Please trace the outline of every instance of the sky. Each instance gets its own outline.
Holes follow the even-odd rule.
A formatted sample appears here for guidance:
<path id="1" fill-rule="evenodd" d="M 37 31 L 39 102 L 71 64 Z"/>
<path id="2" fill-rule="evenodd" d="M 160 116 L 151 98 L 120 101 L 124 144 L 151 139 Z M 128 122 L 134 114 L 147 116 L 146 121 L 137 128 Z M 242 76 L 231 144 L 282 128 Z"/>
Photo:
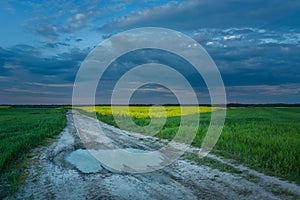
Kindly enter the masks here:
<path id="1" fill-rule="evenodd" d="M 0 104 L 70 104 L 72 100 L 73 85 L 78 70 L 82 62 L 95 46 L 111 36 L 118 33 L 135 28 L 148 27 L 157 27 L 168 28 L 185 34 L 197 41 L 211 56 L 219 70 L 225 86 L 228 103 L 300 103 L 300 1 L 296 0 L 283 1 L 279 0 L 228 0 L 220 1 L 215 0 L 159 1 L 153 0 L 105 1 L 96 0 L 52 1 L 8 0 L 0 2 Z M 107 78 L 103 79 L 104 87 L 98 87 L 96 95 L 97 103 L 109 103 L 111 92 L 122 70 L 144 63 L 155 61 L 173 66 L 187 77 L 194 88 L 201 103 L 210 103 L 207 91 L 199 76 L 188 64 L 168 53 L 148 49 L 138 52 L 134 52 L 117 60 L 106 74 Z M 163 86 L 154 84 L 141 87 L 133 94 L 131 103 L 176 103 L 177 101 L 173 93 Z"/>

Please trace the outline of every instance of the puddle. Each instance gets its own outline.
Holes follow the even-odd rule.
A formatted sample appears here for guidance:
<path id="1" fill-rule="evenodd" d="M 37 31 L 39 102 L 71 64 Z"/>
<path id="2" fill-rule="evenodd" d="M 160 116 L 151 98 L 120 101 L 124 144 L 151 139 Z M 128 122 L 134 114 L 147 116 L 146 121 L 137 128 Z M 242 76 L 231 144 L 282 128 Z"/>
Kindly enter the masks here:
<path id="1" fill-rule="evenodd" d="M 137 153 L 148 153 L 149 151 L 137 149 L 131 148 L 128 148 L 124 149 L 130 152 Z"/>
<path id="2" fill-rule="evenodd" d="M 154 171 L 154 170 L 162 168 L 163 163 L 165 160 L 164 156 L 160 152 L 143 150 L 132 148 L 126 148 L 122 149 L 114 149 L 94 150 L 90 150 L 90 153 L 96 157 L 100 162 L 103 168 L 111 172 L 116 173 L 140 173 Z"/>
<path id="3" fill-rule="evenodd" d="M 84 173 L 95 173 L 99 172 L 103 169 L 100 162 L 95 158 L 92 156 L 88 150 L 79 149 L 75 151 L 74 151 L 68 155 L 65 159 L 66 161 L 70 163 L 74 166 L 79 170 Z"/>
<path id="4" fill-rule="evenodd" d="M 144 162 L 143 153 L 149 153 L 149 151 L 132 148 L 126 148 L 121 152 L 113 150 L 87 150 L 79 149 L 70 153 L 69 155 L 65 157 L 66 161 L 74 166 L 79 170 L 84 173 L 95 173 L 99 172 L 104 169 L 114 173 L 119 173 L 124 171 L 124 166 L 134 169 L 134 168 L 145 169 L 146 170 L 150 161 L 153 162 L 161 162 L 161 158 L 152 157 L 148 158 Z M 139 162 L 136 162 L 135 159 L 130 159 L 130 152 L 134 153 L 138 153 L 136 156 L 139 154 Z M 109 163 L 118 168 L 115 169 L 112 168 L 103 163 Z M 105 160 L 102 162 L 93 156 L 98 156 Z M 116 157 L 120 157 L 120 159 L 111 159 Z M 126 165 L 123 164 L 126 163 Z M 131 157 L 134 158 L 136 157 Z"/>

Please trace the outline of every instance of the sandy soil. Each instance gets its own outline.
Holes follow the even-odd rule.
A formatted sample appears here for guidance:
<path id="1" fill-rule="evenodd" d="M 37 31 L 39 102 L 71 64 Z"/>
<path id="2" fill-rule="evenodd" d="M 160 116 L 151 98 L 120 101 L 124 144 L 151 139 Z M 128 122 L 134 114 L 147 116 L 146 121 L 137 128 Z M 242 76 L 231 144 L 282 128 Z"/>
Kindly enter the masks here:
<path id="1" fill-rule="evenodd" d="M 210 157 L 233 166 L 243 171 L 241 174 L 233 174 L 215 169 L 206 166 L 194 164 L 188 160 L 180 159 L 168 166 L 160 170 L 148 173 L 137 174 L 121 173 L 114 173 L 104 168 L 96 173 L 84 173 L 70 163 L 65 160 L 75 150 L 85 148 L 80 139 L 74 125 L 73 114 L 82 125 L 82 128 L 92 131 L 95 120 L 74 111 L 67 112 L 67 126 L 59 136 L 58 139 L 49 146 L 35 149 L 35 156 L 30 160 L 30 164 L 26 170 L 27 177 L 20 189 L 14 196 L 9 198 L 28 199 L 293 199 L 288 193 L 292 193 L 300 198 L 300 187 L 294 184 L 286 182 L 274 177 L 269 177 L 240 165 L 234 165 L 229 161 L 210 154 Z M 126 132 L 105 124 L 101 123 L 105 133 L 115 145 L 128 148 L 156 149 L 160 147 L 163 142 L 155 138 L 143 136 L 137 133 Z M 249 179 L 245 178 L 249 174 L 256 177 L 255 179 Z M 194 147 L 188 151 L 198 151 Z M 282 192 L 288 190 L 291 192 Z"/>

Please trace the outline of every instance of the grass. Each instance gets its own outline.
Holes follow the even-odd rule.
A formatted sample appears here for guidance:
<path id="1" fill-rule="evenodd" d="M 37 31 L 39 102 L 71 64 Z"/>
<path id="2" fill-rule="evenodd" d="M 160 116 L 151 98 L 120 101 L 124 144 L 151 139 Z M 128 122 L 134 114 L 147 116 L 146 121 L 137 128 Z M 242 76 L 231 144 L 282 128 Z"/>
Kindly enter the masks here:
<path id="1" fill-rule="evenodd" d="M 243 172 L 237 169 L 232 166 L 222 163 L 214 159 L 208 157 L 200 158 L 198 154 L 194 153 L 185 153 L 184 156 L 185 158 L 194 162 L 198 164 L 199 164 L 203 165 L 208 166 L 213 169 L 217 169 L 221 171 L 230 173 L 239 174 L 243 173 Z"/>
<path id="2" fill-rule="evenodd" d="M 0 109 L 3 108 L 9 108 L 11 106 L 5 106 L 1 105 L 0 108 Z"/>
<path id="3" fill-rule="evenodd" d="M 300 184 L 300 107 L 287 108 L 271 107 L 266 108 L 260 107 L 246 107 L 244 108 L 228 108 L 224 129 L 212 153 L 236 160 L 236 161 L 266 174 L 280 177 Z M 22 166 L 16 167 L 24 157 L 32 148 L 45 143 L 45 139 L 57 135 L 65 126 L 66 122 L 65 115 L 66 109 L 59 108 L 47 108 L 3 107 L 0 108 L 0 169 L 1 179 L 12 185 L 17 185 Z M 157 137 L 171 140 L 175 136 L 179 126 L 181 118 L 185 118 L 189 120 L 194 120 L 193 115 L 201 112 L 200 117 L 200 125 L 197 134 L 192 143 L 193 146 L 200 147 L 209 125 L 210 119 L 211 111 L 218 112 L 218 108 L 188 106 L 181 110 L 176 106 L 158 107 L 151 108 L 146 106 L 133 106 L 129 108 L 129 113 L 126 107 L 118 106 L 116 109 L 116 113 L 121 121 L 124 121 L 122 128 L 139 132 L 146 134 L 152 133 L 163 123 L 163 127 L 154 134 Z M 96 112 L 98 119 L 114 126 L 118 126 L 114 119 L 110 106 L 97 106 L 96 109 L 89 107 L 80 107 L 87 113 Z M 197 162 L 206 162 L 212 166 L 219 165 L 210 160 L 205 159 Z M 185 137 L 189 137 L 190 127 L 184 127 L 185 133 Z M 132 118 L 135 126 L 131 123 L 127 123 L 128 118 Z M 166 120 L 162 117 L 166 115 Z M 152 127 L 147 127 L 151 123 Z"/>
<path id="4" fill-rule="evenodd" d="M 300 129 L 300 108 L 241 108 L 237 109 L 229 109 L 226 120 L 224 129 L 220 138 L 217 144 L 214 152 L 218 153 L 224 156 L 234 158 L 245 165 L 267 174 L 284 178 L 291 181 L 295 181 L 300 184 Z"/>
<path id="5" fill-rule="evenodd" d="M 224 157 L 231 158 L 249 167 L 269 175 L 277 176 L 300 184 L 300 107 L 289 108 L 263 107 L 245 107 L 243 108 L 231 108 L 227 109 L 227 115 L 223 131 L 212 153 L 224 156 Z M 139 132 L 146 134 L 153 133 L 160 122 L 164 122 L 160 111 L 152 112 L 149 113 L 149 107 L 141 107 L 133 106 L 128 110 L 121 107 L 116 107 L 119 112 L 116 112 L 119 120 L 123 120 L 122 129 Z M 181 116 L 193 120 L 192 115 L 201 111 L 201 107 L 186 107 L 185 115 L 181 113 L 179 107 L 166 107 L 167 118 L 162 129 L 155 134 L 156 137 L 167 139 L 171 139 L 175 136 L 180 124 Z M 209 109 L 205 106 L 200 115 L 200 125 L 197 134 L 192 143 L 193 146 L 200 147 L 209 125 L 210 121 L 210 111 L 218 112 L 217 108 Z M 119 127 L 112 115 L 111 108 L 108 106 L 103 107 L 97 106 L 95 110 L 90 107 L 86 107 L 80 108 L 88 112 L 96 111 L 99 120 L 117 127 Z M 137 126 L 133 126 L 132 123 L 127 123 L 129 116 Z M 151 117 L 154 122 L 152 127 L 147 127 L 151 121 Z M 185 127 L 187 138 L 189 133 L 189 127 Z M 160 106 L 158 109 L 163 110 Z"/>
<path id="6" fill-rule="evenodd" d="M 291 198 L 289 199 L 299 200 L 299 196 L 298 196 L 291 192 L 285 189 L 279 188 L 277 187 L 275 188 L 276 187 L 272 188 L 271 192 L 276 195 L 281 196 L 287 196 Z"/>
<path id="7" fill-rule="evenodd" d="M 66 110 L 61 108 L 37 108 L 15 107 L 1 107 L 0 110 L 0 168 L 1 182 L 6 182 L 12 186 L 16 186 L 18 182 L 18 178 L 21 170 L 19 164 L 24 157 L 31 149 L 40 145 L 45 144 L 47 138 L 55 136 L 62 131 L 66 124 L 65 114 Z"/>

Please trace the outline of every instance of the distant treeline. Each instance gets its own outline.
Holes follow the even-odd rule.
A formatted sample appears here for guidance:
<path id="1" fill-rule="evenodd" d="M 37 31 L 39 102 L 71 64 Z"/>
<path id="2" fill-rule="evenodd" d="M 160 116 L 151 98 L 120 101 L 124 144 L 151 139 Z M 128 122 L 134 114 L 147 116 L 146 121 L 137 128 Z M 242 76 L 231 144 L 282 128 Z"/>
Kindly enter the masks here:
<path id="1" fill-rule="evenodd" d="M 285 104 L 281 103 L 273 104 L 244 104 L 234 103 L 230 103 L 232 104 L 227 104 L 227 107 L 300 107 L 300 104 Z"/>
<path id="2" fill-rule="evenodd" d="M 64 106 L 68 106 L 66 105 L 16 105 L 2 104 L 1 106 L 0 104 L 0 108 L 2 106 L 17 107 L 20 107 L 25 108 L 23 107 L 30 108 L 56 108 Z"/>

